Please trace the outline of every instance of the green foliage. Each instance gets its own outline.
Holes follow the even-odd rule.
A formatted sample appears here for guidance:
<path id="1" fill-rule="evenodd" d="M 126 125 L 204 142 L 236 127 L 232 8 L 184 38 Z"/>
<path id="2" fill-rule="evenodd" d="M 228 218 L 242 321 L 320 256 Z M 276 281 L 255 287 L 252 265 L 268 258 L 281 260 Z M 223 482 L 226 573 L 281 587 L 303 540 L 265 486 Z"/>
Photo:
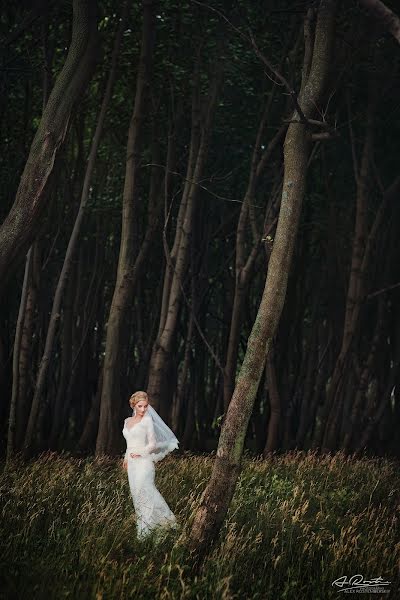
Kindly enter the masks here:
<path id="1" fill-rule="evenodd" d="M 3 590 L 7 597 L 34 598 L 191 598 L 195 599 L 244 598 L 310 598 L 323 600 L 338 597 L 331 584 L 340 575 L 362 573 L 366 578 L 381 576 L 391 581 L 391 597 L 396 598 L 396 575 L 400 552 L 398 541 L 399 493 L 400 479 L 395 465 L 384 460 L 348 460 L 341 454 L 319 458 L 313 454 L 292 454 L 268 460 L 246 460 L 227 519 L 218 542 L 197 574 L 193 573 L 185 546 L 185 537 L 211 470 L 211 458 L 188 456 L 167 459 L 157 466 L 157 485 L 175 513 L 181 526 L 177 533 L 159 532 L 141 543 L 135 538 L 135 519 L 126 473 L 115 460 L 74 459 L 51 452 L 28 464 L 18 461 L 1 476 L 1 571 L 5 576 Z"/>

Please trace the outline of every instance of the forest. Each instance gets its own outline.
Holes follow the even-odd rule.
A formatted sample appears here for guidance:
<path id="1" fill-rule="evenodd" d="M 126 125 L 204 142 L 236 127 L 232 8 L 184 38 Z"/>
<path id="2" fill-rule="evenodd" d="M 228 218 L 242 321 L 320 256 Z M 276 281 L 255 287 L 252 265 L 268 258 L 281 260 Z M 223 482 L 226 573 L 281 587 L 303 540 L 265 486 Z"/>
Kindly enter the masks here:
<path id="1" fill-rule="evenodd" d="M 49 597 L 50 582 L 59 574 L 53 597 L 227 598 L 306 597 L 312 586 L 317 598 L 337 597 L 331 587 L 346 566 L 369 577 L 398 578 L 399 553 L 398 534 L 400 436 L 400 170 L 400 10 L 395 0 L 140 0 L 25 0 L 5 4 L 0 15 L 0 316 L 0 377 L 1 535 L 8 545 L 0 560 L 10 597 Z M 129 399 L 136 390 L 147 390 L 150 403 L 179 439 L 179 450 L 157 470 L 157 482 L 190 532 L 170 549 L 168 536 L 154 551 L 131 540 L 132 510 L 121 465 L 125 444 L 121 428 L 131 413 Z M 149 559 L 139 584 L 134 576 L 141 553 Z M 91 531 L 92 502 L 103 528 Z M 29 576 L 19 578 L 30 555 L 34 556 Z M 62 547 L 65 554 L 59 564 L 51 560 Z M 49 563 L 40 558 L 39 539 Z"/>
<path id="2" fill-rule="evenodd" d="M 156 409 L 172 426 L 185 450 L 214 451 L 257 315 L 276 238 L 279 217 L 293 239 L 275 269 L 281 288 L 270 286 L 271 297 L 280 298 L 267 343 L 260 354 L 244 447 L 263 455 L 295 449 L 339 450 L 398 456 L 400 348 L 398 310 L 400 276 L 398 215 L 399 43 L 395 36 L 359 2 L 342 3 L 335 19 L 329 49 L 320 54 L 312 107 L 299 107 L 312 65 L 317 2 L 191 2 L 100 3 L 80 2 L 73 22 L 70 2 L 10 3 L 2 14 L 1 103 L 0 107 L 2 192 L 0 242 L 1 313 L 0 334 L 1 443 L 4 452 L 31 455 L 48 449 L 114 455 L 122 452 L 120 425 L 129 413 L 128 397 L 137 389 L 147 389 Z M 281 202 L 293 192 L 297 209 L 286 214 Z"/>

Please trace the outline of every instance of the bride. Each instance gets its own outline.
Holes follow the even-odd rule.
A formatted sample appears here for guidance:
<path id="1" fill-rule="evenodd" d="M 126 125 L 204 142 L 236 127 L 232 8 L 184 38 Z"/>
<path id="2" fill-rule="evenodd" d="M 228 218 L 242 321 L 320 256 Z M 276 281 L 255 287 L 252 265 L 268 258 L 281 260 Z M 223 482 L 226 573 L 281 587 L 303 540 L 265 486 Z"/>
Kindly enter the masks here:
<path id="1" fill-rule="evenodd" d="M 154 463 L 160 460 L 173 450 L 178 448 L 178 441 L 174 434 L 150 405 L 147 393 L 139 390 L 130 397 L 129 404 L 133 410 L 132 417 L 125 419 L 124 426 L 122 432 L 128 444 L 122 466 L 127 470 L 130 489 L 137 518 L 137 530 L 138 538 L 144 538 L 155 527 L 161 525 L 176 526 L 176 518 L 155 486 L 154 480 L 155 474 Z"/>

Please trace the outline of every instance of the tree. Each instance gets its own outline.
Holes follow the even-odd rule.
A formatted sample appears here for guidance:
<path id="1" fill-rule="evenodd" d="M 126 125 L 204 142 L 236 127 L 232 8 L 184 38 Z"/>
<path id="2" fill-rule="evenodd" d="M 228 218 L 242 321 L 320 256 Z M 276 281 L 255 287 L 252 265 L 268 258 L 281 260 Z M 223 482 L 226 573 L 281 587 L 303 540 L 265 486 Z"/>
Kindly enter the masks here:
<path id="1" fill-rule="evenodd" d="M 55 292 L 51 312 L 49 326 L 47 331 L 44 351 L 41 359 L 24 442 L 24 453 L 29 456 L 33 443 L 34 435 L 39 415 L 44 385 L 46 380 L 53 349 L 57 325 L 59 320 L 64 293 L 72 267 L 72 262 L 77 250 L 86 209 L 89 197 L 90 189 L 105 118 L 115 80 L 118 56 L 127 15 L 127 9 L 125 6 L 116 36 L 107 83 L 88 159 L 82 190 L 79 208 L 69 242 L 60 275 Z M 59 430 L 62 412 L 61 400 L 55 405 L 55 416 L 52 435 L 53 440 Z"/>
<path id="2" fill-rule="evenodd" d="M 313 44 L 307 37 L 304 56 L 302 84 L 298 98 L 299 109 L 293 115 L 286 135 L 284 147 L 284 177 L 279 218 L 262 299 L 248 342 L 247 348 L 232 398 L 223 424 L 211 478 L 202 496 L 191 531 L 189 545 L 192 551 L 201 554 L 215 538 L 226 515 L 240 471 L 240 464 L 245 436 L 265 362 L 278 325 L 285 298 L 287 284 L 303 200 L 310 147 L 310 136 L 307 126 L 308 119 L 312 119 L 321 100 L 328 74 L 334 38 L 334 27 L 336 7 L 336 0 L 320 0 Z M 310 11 L 306 20 L 306 32 L 309 28 Z"/>
<path id="3" fill-rule="evenodd" d="M 115 404 L 119 389 L 118 382 L 118 369 L 126 317 L 137 279 L 135 269 L 138 265 L 135 260 L 135 223 L 139 199 L 139 169 L 143 140 L 143 123 L 146 113 L 146 102 L 150 80 L 154 46 L 155 30 L 155 2 L 151 0 L 143 0 L 143 23 L 141 49 L 138 68 L 137 83 L 134 107 L 129 127 L 126 157 L 125 183 L 124 187 L 121 241 L 116 282 L 108 320 L 104 362 L 99 426 L 96 445 L 96 455 L 114 451 L 115 425 Z M 145 261 L 140 257 L 141 266 Z"/>
<path id="4" fill-rule="evenodd" d="M 97 13 L 95 0 L 73 0 L 73 22 L 71 43 L 66 61 L 51 93 L 30 149 L 30 153 L 23 172 L 14 203 L 0 230 L 0 274 L 1 290 L 5 288 L 4 284 L 11 272 L 25 255 L 40 226 L 40 220 L 48 199 L 47 190 L 48 182 L 67 132 L 73 107 L 89 82 L 94 69 L 97 41 Z"/>

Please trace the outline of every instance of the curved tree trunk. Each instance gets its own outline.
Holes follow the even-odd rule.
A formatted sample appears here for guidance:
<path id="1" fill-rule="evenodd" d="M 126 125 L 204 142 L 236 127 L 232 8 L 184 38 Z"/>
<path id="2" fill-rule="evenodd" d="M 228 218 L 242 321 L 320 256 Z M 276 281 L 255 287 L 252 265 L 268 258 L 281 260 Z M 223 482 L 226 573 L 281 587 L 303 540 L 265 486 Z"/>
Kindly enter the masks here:
<path id="1" fill-rule="evenodd" d="M 288 129 L 284 146 L 284 178 L 280 213 L 261 303 L 249 338 L 246 352 L 231 402 L 222 428 L 216 457 L 210 481 L 205 490 L 191 530 L 189 545 L 194 554 L 202 554 L 218 533 L 229 507 L 240 471 L 240 464 L 246 432 L 268 352 L 278 325 L 285 298 L 288 279 L 304 194 L 310 146 L 309 136 L 304 122 L 295 114 Z M 313 52 L 310 69 L 302 84 L 298 102 L 305 117 L 312 118 L 322 94 L 327 75 L 333 42 L 334 23 L 336 0 L 321 0 L 317 20 Z"/>
<path id="2" fill-rule="evenodd" d="M 4 284 L 11 272 L 26 253 L 40 226 L 40 218 L 47 201 L 46 185 L 53 170 L 55 161 L 65 137 L 73 107 L 90 80 L 94 66 L 95 50 L 97 39 L 97 13 L 95 0 L 73 0 L 73 16 L 72 39 L 67 58 L 63 68 L 57 79 L 48 101 L 41 121 L 33 141 L 17 192 L 15 202 L 0 229 L 0 288 L 4 291 Z"/>
<path id="3" fill-rule="evenodd" d="M 114 46 L 109 76 L 96 127 L 88 159 L 79 208 L 67 249 L 61 272 L 56 289 L 46 339 L 44 352 L 40 364 L 38 376 L 24 443 L 24 453 L 28 455 L 33 444 L 34 432 L 40 409 L 41 400 L 53 349 L 56 331 L 60 315 L 62 301 L 78 245 L 81 230 L 85 215 L 85 211 L 89 196 L 92 177 L 94 170 L 105 118 L 112 91 L 116 73 L 117 61 L 127 13 L 126 7 L 119 26 Z"/>

